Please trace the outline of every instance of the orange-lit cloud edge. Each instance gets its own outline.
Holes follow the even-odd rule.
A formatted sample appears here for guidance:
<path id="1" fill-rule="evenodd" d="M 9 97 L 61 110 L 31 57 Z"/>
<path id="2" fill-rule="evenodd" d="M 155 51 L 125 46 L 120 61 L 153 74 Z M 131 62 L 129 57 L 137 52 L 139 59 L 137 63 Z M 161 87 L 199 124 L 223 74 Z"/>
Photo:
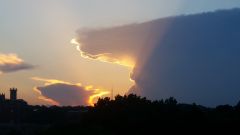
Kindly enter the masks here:
<path id="1" fill-rule="evenodd" d="M 30 79 L 37 81 L 44 82 L 44 86 L 47 86 L 57 84 L 62 84 L 73 85 L 84 88 L 85 91 L 92 91 L 93 93 L 92 95 L 88 97 L 88 105 L 89 105 L 93 106 L 96 100 L 101 97 L 105 95 L 108 95 L 109 93 L 110 92 L 104 89 L 96 88 L 95 88 L 91 85 L 86 86 L 82 86 L 82 84 L 80 83 L 72 83 L 60 80 L 53 79 L 49 79 L 37 77 L 33 77 Z M 51 104 L 52 105 L 60 105 L 60 103 L 54 100 L 43 95 L 41 91 L 36 87 L 34 87 L 33 90 L 39 94 L 38 99 L 45 101 Z"/>
<path id="2" fill-rule="evenodd" d="M 135 65 L 135 62 L 131 60 L 126 58 L 127 59 L 120 60 L 115 58 L 109 57 L 109 54 L 111 53 L 106 53 L 94 55 L 88 53 L 81 50 L 81 45 L 78 41 L 78 40 L 74 38 L 69 42 L 72 44 L 76 45 L 76 49 L 80 52 L 81 57 L 88 59 L 102 61 L 100 62 L 104 62 L 120 65 L 133 69 Z"/>
<path id="3" fill-rule="evenodd" d="M 132 73 L 132 69 L 133 70 L 135 66 L 135 62 L 131 60 L 127 59 L 119 60 L 115 58 L 114 58 L 107 56 L 111 53 L 106 53 L 95 55 L 90 54 L 81 50 L 81 45 L 77 39 L 76 38 L 72 38 L 74 39 L 71 39 L 70 43 L 74 45 L 76 45 L 77 52 L 78 51 L 79 51 L 82 58 L 93 60 L 97 60 L 102 62 L 106 62 L 108 63 L 120 65 L 131 69 L 131 71 Z M 132 74 L 130 73 L 129 74 L 129 81 L 133 82 L 135 85 L 135 81 L 131 79 L 130 75 Z"/>
<path id="4" fill-rule="evenodd" d="M 17 54 L 9 53 L 11 54 L 4 54 L 0 53 L 0 65 L 4 65 L 9 64 L 15 65 L 23 63 L 23 60 L 18 57 Z"/>

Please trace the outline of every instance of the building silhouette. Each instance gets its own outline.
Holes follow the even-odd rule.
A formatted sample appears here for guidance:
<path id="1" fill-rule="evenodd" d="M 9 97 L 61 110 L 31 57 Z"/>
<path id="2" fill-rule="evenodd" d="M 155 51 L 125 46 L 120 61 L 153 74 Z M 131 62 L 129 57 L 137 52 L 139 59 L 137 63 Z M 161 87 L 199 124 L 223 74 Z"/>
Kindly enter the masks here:
<path id="1" fill-rule="evenodd" d="M 2 93 L 0 95 L 0 101 L 5 101 L 5 95 L 6 94 Z"/>
<path id="2" fill-rule="evenodd" d="M 16 101 L 17 99 L 17 88 L 10 88 L 10 100 L 12 101 Z"/>
<path id="3" fill-rule="evenodd" d="M 5 98 L 5 94 L 4 93 L 0 93 L 0 104 L 9 104 L 9 103 L 13 104 L 17 104 L 21 106 L 27 105 L 27 102 L 22 99 L 18 99 L 17 96 L 17 90 L 18 92 L 17 88 L 10 88 L 9 93 L 10 91 L 10 98 L 9 99 Z"/>

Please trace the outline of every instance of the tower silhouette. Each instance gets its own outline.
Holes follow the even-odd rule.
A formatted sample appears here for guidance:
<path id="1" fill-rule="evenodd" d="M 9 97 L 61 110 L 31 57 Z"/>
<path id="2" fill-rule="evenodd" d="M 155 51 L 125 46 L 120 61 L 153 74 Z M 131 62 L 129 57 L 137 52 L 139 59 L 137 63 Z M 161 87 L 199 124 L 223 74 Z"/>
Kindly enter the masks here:
<path id="1" fill-rule="evenodd" d="M 17 100 L 17 89 L 15 88 L 10 88 L 10 100 L 14 101 Z"/>
<path id="2" fill-rule="evenodd" d="M 2 93 L 0 95 L 0 101 L 5 101 L 5 95 L 6 94 Z"/>

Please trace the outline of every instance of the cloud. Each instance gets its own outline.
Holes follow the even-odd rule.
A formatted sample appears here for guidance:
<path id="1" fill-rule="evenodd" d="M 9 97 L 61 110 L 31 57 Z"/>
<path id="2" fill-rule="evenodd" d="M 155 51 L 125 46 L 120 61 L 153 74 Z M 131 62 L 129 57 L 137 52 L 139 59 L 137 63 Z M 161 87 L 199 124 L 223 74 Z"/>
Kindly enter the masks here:
<path id="1" fill-rule="evenodd" d="M 51 79 L 47 79 L 36 77 L 31 78 L 36 81 L 40 81 L 45 82 L 44 86 L 34 88 L 34 91 L 38 92 L 39 96 L 39 99 L 43 100 L 52 105 L 59 105 L 66 106 L 70 105 L 74 106 L 81 105 L 93 105 L 96 100 L 100 97 L 108 94 L 108 91 L 107 91 L 100 89 L 95 89 L 91 86 L 83 86 L 80 84 L 79 83 L 75 84 L 68 82 L 59 80 Z"/>
<path id="2" fill-rule="evenodd" d="M 7 73 L 14 72 L 22 70 L 27 70 L 35 68 L 33 67 L 35 66 L 26 63 L 20 58 L 15 54 L 4 54 L 0 53 L 0 73 Z"/>
<path id="3" fill-rule="evenodd" d="M 226 103 L 235 104 L 240 98 L 240 87 L 239 83 L 240 79 L 240 27 L 240 9 L 227 10 L 198 14 L 164 18 L 142 23 L 126 25 L 117 27 L 94 30 L 78 31 L 78 36 L 74 41 L 78 43 L 78 49 L 81 53 L 83 57 L 104 61 L 116 63 L 121 65 L 133 67 L 133 71 L 131 77 L 136 83 L 130 90 L 132 93 L 134 91 L 151 99 L 158 99 L 173 96 L 177 98 L 180 102 L 196 102 L 205 105 L 213 105 Z M 131 61 L 131 64 L 126 64 L 126 61 Z"/>

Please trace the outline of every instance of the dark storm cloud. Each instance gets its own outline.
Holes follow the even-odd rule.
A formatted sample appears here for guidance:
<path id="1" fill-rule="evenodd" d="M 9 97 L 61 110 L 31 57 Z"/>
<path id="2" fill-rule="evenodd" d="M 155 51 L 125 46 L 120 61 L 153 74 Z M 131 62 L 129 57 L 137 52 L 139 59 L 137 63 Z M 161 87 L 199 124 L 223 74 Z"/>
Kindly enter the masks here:
<path id="1" fill-rule="evenodd" d="M 34 91 L 38 92 L 39 96 L 39 99 L 47 102 L 47 104 L 56 105 L 67 106 L 72 105 L 70 106 L 87 105 L 94 105 L 95 102 L 98 98 L 109 94 L 109 92 L 99 88 L 92 88 L 94 87 L 90 85 L 88 86 L 83 86 L 79 83 L 75 84 L 69 82 L 53 79 L 49 79 L 37 77 L 33 77 L 30 79 L 37 81 L 44 82 L 44 86 L 38 87 L 34 87 Z"/>
<path id="2" fill-rule="evenodd" d="M 240 36 L 240 9 L 227 10 L 191 15 L 172 17 L 155 20 L 149 22 L 134 24 L 118 27 L 80 32 L 78 41 L 80 42 L 82 51 L 91 55 L 109 54 L 105 56 L 121 60 L 126 56 L 131 57 L 135 62 L 135 67 L 131 76 L 136 83 L 130 91 L 134 91 L 139 93 L 143 96 L 153 99 L 158 99 L 173 96 L 183 102 L 196 102 L 205 105 L 213 105 L 226 103 L 235 104 L 240 98 Z"/>
<path id="3" fill-rule="evenodd" d="M 37 89 L 41 92 L 42 96 L 49 98 L 47 99 L 51 99 L 56 102 L 63 106 L 74 105 L 89 105 L 88 100 L 89 102 L 89 98 L 93 93 L 93 91 L 86 91 L 84 87 L 78 86 L 77 85 L 65 84 L 58 83 L 56 84 L 52 84 L 47 86 L 41 87 L 37 87 Z"/>

